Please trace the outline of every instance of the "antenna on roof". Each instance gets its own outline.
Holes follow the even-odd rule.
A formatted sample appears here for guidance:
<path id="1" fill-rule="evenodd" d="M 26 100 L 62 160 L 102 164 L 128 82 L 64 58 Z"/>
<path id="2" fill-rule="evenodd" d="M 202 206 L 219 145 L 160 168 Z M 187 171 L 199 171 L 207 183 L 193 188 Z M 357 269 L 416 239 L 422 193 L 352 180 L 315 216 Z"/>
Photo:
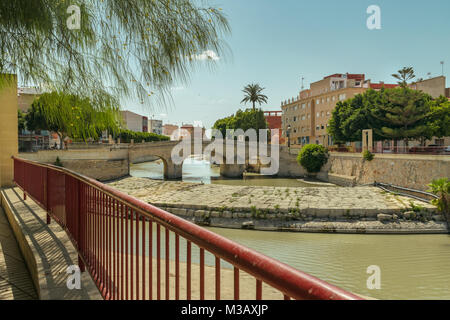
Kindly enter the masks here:
<path id="1" fill-rule="evenodd" d="M 301 80 L 302 80 L 301 89 L 303 92 L 304 88 L 304 77 L 302 77 Z"/>
<path id="2" fill-rule="evenodd" d="M 440 63 L 442 66 L 442 77 L 444 74 L 444 61 L 441 61 Z"/>

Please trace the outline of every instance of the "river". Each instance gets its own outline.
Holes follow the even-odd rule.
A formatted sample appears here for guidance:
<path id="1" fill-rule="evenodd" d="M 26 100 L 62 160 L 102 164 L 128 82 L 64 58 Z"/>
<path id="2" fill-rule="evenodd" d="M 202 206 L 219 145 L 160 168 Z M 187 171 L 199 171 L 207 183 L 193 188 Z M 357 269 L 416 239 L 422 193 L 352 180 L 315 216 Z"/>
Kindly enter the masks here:
<path id="1" fill-rule="evenodd" d="M 450 235 L 367 235 L 321 234 L 271 232 L 209 228 L 213 231 L 228 238 L 287 264 L 347 290 L 379 299 L 450 299 Z M 186 162 L 183 168 L 183 180 L 192 182 L 261 185 L 294 186 L 305 186 L 305 183 L 296 179 L 278 179 L 216 180 L 219 175 L 217 167 L 210 168 L 209 163 L 194 160 Z M 152 163 L 132 165 L 131 175 L 135 176 L 162 179 L 162 164 Z M 366 284 L 368 277 L 367 268 L 373 264 L 381 268 L 381 289 L 369 290 Z"/>
<path id="2" fill-rule="evenodd" d="M 321 185 L 313 184 L 298 179 L 280 178 L 266 178 L 256 175 L 250 175 L 245 177 L 245 179 L 224 179 L 220 177 L 220 168 L 217 166 L 211 166 L 209 162 L 204 160 L 188 159 L 183 162 L 183 181 L 188 182 L 195 182 L 207 184 L 245 185 L 252 186 L 266 186 L 289 187 L 307 187 L 312 186 L 317 187 Z M 130 174 L 134 177 L 140 177 L 163 180 L 163 173 L 164 169 L 162 161 L 156 161 L 154 162 L 148 162 L 137 164 L 132 164 L 130 168 Z"/>

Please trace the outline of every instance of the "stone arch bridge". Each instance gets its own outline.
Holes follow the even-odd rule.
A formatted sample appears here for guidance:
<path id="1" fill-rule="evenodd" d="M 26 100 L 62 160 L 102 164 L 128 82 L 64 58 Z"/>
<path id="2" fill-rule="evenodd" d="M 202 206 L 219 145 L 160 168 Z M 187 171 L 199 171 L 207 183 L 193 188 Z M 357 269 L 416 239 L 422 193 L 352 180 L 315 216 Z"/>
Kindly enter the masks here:
<path id="1" fill-rule="evenodd" d="M 232 178 L 242 177 L 249 163 L 256 164 L 259 159 L 259 148 L 251 144 L 237 141 L 232 146 L 227 148 L 226 144 L 218 148 L 213 148 L 212 141 L 206 141 L 196 144 L 192 142 L 187 142 L 173 141 L 166 141 L 162 142 L 157 142 L 134 144 L 128 146 L 128 151 L 129 163 L 139 163 L 151 161 L 156 157 L 160 158 L 164 165 L 164 179 L 178 179 L 182 178 L 182 161 L 192 156 L 205 154 L 211 157 L 209 161 L 219 163 L 221 176 Z M 276 169 L 276 176 L 304 176 L 304 171 L 296 162 L 296 156 L 289 153 L 288 147 L 281 146 L 272 146 L 279 149 L 279 156 L 274 154 L 274 158 L 278 161 L 277 165 L 271 164 Z M 175 152 L 179 157 L 178 161 L 174 161 L 172 156 L 173 152 L 176 147 L 181 152 Z M 270 157 L 272 153 L 270 144 L 264 154 Z M 245 157 L 239 156 L 244 154 L 243 149 L 245 152 Z"/>

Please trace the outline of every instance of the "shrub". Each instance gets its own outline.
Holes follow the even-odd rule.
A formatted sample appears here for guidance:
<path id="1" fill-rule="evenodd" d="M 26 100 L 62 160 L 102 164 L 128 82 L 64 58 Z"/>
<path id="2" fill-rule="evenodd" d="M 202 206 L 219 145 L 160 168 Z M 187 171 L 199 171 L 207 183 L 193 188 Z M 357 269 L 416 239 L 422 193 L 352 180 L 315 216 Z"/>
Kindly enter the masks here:
<path id="1" fill-rule="evenodd" d="M 374 159 L 375 155 L 368 150 L 365 150 L 363 153 L 363 158 L 368 161 L 372 161 Z"/>
<path id="2" fill-rule="evenodd" d="M 442 179 L 437 179 L 432 181 L 432 183 L 428 185 L 430 188 L 427 192 L 431 192 L 436 195 L 439 196 L 439 199 L 433 199 L 432 204 L 437 206 L 439 211 L 447 214 L 448 216 L 450 213 L 449 201 L 450 193 L 450 181 L 446 178 L 440 178 Z"/>
<path id="3" fill-rule="evenodd" d="M 165 136 L 156 134 L 154 133 L 140 132 L 136 132 L 129 130 L 122 130 L 120 133 L 121 142 L 126 143 L 130 143 L 132 139 L 133 139 L 135 143 L 139 143 L 142 141 L 148 142 L 159 141 L 169 141 L 170 137 Z"/>
<path id="4" fill-rule="evenodd" d="M 328 157 L 328 153 L 326 149 L 322 145 L 310 144 L 303 147 L 300 151 L 297 157 L 297 162 L 303 167 L 310 173 L 316 173 L 320 171 L 322 167 L 327 161 Z"/>
<path id="5" fill-rule="evenodd" d="M 54 165 L 59 167 L 63 167 L 63 165 L 59 157 L 57 157 L 55 162 Z"/>

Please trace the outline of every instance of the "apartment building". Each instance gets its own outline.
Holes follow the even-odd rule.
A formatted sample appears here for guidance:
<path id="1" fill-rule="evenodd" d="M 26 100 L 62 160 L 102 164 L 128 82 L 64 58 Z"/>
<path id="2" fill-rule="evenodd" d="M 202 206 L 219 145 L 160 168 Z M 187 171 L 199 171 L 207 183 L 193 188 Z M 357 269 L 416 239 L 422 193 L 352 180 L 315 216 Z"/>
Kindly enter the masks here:
<path id="1" fill-rule="evenodd" d="M 148 132 L 148 118 L 130 111 L 121 111 L 122 119 L 123 117 L 123 122 L 126 128 L 127 129 L 136 132 Z"/>
<path id="2" fill-rule="evenodd" d="M 157 134 L 162 135 L 163 133 L 163 124 L 162 120 L 157 120 L 151 119 L 149 120 L 148 121 L 148 132 Z"/>
<path id="3" fill-rule="evenodd" d="M 422 91 L 431 95 L 435 99 L 441 96 L 441 95 L 450 98 L 450 88 L 446 88 L 446 76 L 439 76 L 433 78 L 422 80 L 418 82 L 415 82 L 409 85 L 410 89 Z"/>
<path id="4" fill-rule="evenodd" d="M 290 128 L 290 138 L 291 144 L 298 145 L 302 145 L 312 143 L 321 144 L 325 146 L 333 145 L 332 137 L 327 134 L 327 129 L 332 112 L 338 101 L 343 101 L 351 98 L 369 89 L 379 90 L 382 88 L 390 88 L 397 87 L 397 84 L 373 83 L 365 78 L 365 74 L 336 74 L 330 75 L 310 85 L 310 89 L 302 90 L 298 96 L 290 99 L 281 103 L 281 108 L 283 112 L 282 121 L 283 137 L 287 137 L 286 133 L 289 126 Z M 446 79 L 443 75 L 438 77 L 432 78 L 415 82 L 408 85 L 412 89 L 422 91 L 437 99 L 440 96 L 444 96 L 450 99 L 450 88 L 446 88 Z M 442 144 L 448 144 L 447 139 L 434 139 L 429 143 Z"/>
<path id="5" fill-rule="evenodd" d="M 35 99 L 39 97 L 42 93 L 38 88 L 34 87 L 19 87 L 18 90 L 18 106 L 19 110 L 25 113 L 27 113 Z"/>
<path id="6" fill-rule="evenodd" d="M 297 97 L 282 102 L 281 107 L 283 111 L 282 122 L 283 136 L 287 138 L 286 131 L 290 125 L 290 138 L 291 144 L 302 145 L 312 143 L 322 144 L 326 146 L 333 144 L 332 138 L 327 134 L 328 124 L 333 110 L 337 102 L 349 99 L 363 92 L 369 88 L 379 89 L 383 86 L 390 87 L 396 85 L 372 84 L 370 80 L 366 80 L 364 74 L 335 74 L 325 77 L 321 80 L 311 84 L 309 89 L 302 90 Z"/>
<path id="7" fill-rule="evenodd" d="M 176 130 L 177 132 L 179 129 L 178 125 L 169 124 L 165 124 L 163 127 L 163 135 L 171 137 L 171 140 L 177 140 L 179 139 L 175 137 Z"/>

